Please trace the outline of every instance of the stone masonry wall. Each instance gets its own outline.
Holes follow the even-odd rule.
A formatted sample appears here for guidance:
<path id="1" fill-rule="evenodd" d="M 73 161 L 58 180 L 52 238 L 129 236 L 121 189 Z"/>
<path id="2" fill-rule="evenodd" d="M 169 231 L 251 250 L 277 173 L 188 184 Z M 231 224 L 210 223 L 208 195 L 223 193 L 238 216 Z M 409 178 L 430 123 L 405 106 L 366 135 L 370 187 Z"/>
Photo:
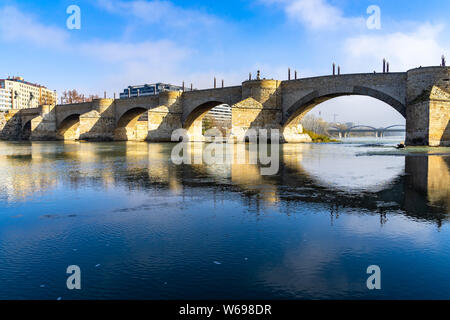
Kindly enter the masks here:
<path id="1" fill-rule="evenodd" d="M 185 92 L 162 92 L 158 96 L 123 99 L 98 99 L 88 103 L 22 110 L 11 110 L 6 113 L 0 113 L 0 139 L 18 140 L 27 136 L 27 131 L 31 123 L 31 139 L 55 139 L 63 136 L 74 140 L 79 133 L 79 138 L 85 140 L 113 140 L 117 138 L 130 140 L 171 141 L 172 132 L 177 129 L 187 128 L 194 139 L 202 139 L 201 119 L 208 110 L 217 104 L 226 103 L 232 106 L 232 136 L 239 141 L 244 141 L 246 133 L 251 129 L 267 129 L 270 137 L 271 129 L 278 129 L 282 134 L 281 141 L 290 142 L 298 142 L 309 141 L 296 121 L 291 120 L 299 115 L 303 115 L 313 105 L 334 97 L 351 94 L 372 96 L 391 105 L 407 118 L 407 145 L 450 146 L 450 68 L 440 67 L 415 68 L 405 73 L 379 74 L 362 74 L 320 77 L 288 81 L 264 80 L 245 81 L 241 86 Z M 117 132 L 119 120 L 121 124 L 121 132 Z M 79 117 L 79 124 L 71 123 Z M 65 128 L 68 134 L 61 135 Z"/>
<path id="2" fill-rule="evenodd" d="M 407 94 L 407 145 L 450 146 L 450 130 L 449 126 L 450 116 L 450 67 L 428 67 L 415 69 L 408 71 Z"/>
<path id="3" fill-rule="evenodd" d="M 22 137 L 22 119 L 18 114 L 19 110 L 9 110 L 6 112 L 0 112 L 0 140 L 20 140 Z"/>

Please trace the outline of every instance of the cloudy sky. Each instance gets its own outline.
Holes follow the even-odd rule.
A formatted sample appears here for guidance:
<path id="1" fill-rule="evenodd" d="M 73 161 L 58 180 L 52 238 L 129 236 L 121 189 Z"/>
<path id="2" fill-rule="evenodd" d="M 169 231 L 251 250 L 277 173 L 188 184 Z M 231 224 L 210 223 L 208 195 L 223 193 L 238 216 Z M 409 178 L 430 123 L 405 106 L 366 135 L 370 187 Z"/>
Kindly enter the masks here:
<path id="1" fill-rule="evenodd" d="M 450 57 L 450 1 L 428 0 L 367 1 L 363 0 L 186 0 L 160 1 L 143 0 L 129 1 L 123 0 L 57 1 L 0 0 L 0 78 L 15 75 L 23 76 L 26 80 L 43 84 L 59 92 L 74 88 L 86 94 L 118 93 L 129 85 L 162 81 L 177 84 L 193 82 L 196 88 L 207 88 L 213 86 L 213 78 L 224 79 L 226 85 L 237 85 L 247 78 L 249 73 L 260 69 L 264 78 L 287 79 L 287 68 L 297 69 L 301 76 L 316 76 L 330 74 L 333 61 L 340 65 L 343 73 L 351 73 L 381 71 L 383 57 L 390 61 L 392 71 L 404 71 L 418 66 L 439 65 L 442 53 Z M 312 111 L 328 120 L 349 121 L 377 126 L 404 123 L 404 119 L 390 107 L 371 98 L 359 97 L 343 97 L 324 103 Z M 71 4 L 81 8 L 81 30 L 69 30 L 65 24 L 69 16 L 66 11 Z M 381 10 L 381 29 L 367 28 L 368 8 L 376 4 Z"/>

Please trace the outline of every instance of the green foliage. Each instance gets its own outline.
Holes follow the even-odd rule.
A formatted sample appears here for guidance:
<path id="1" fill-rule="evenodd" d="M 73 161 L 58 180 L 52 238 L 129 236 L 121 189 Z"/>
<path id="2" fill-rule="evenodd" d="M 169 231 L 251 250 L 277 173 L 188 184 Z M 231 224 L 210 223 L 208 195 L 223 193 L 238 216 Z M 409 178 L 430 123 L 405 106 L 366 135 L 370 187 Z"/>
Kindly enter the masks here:
<path id="1" fill-rule="evenodd" d="M 213 122 L 209 117 L 205 117 L 203 120 L 203 124 L 202 133 L 204 135 L 206 131 L 213 128 L 214 126 Z"/>
<path id="2" fill-rule="evenodd" d="M 314 143 L 326 143 L 335 142 L 339 142 L 338 140 L 332 139 L 329 137 L 325 135 L 318 134 L 308 130 L 304 130 L 304 133 L 309 135 Z"/>

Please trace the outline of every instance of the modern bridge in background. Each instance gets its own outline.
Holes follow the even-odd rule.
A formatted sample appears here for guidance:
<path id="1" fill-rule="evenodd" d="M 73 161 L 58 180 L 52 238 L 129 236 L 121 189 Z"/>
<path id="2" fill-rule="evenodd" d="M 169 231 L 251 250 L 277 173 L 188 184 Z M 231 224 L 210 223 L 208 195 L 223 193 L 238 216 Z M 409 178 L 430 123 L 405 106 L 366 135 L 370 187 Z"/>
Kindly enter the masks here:
<path id="1" fill-rule="evenodd" d="M 374 133 L 375 137 L 379 138 L 383 138 L 386 133 L 406 133 L 406 125 L 394 125 L 383 128 L 376 128 L 371 126 L 363 125 L 358 125 L 348 128 L 340 128 L 332 126 L 326 131 L 330 134 L 337 134 L 341 138 L 348 138 L 351 133 Z"/>

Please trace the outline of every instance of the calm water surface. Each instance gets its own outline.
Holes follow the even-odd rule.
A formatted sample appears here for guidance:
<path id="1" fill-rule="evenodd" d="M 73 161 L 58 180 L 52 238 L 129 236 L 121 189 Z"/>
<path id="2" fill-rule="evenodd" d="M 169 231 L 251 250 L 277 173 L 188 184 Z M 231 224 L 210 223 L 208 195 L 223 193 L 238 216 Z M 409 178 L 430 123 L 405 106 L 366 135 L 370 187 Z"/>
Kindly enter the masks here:
<path id="1" fill-rule="evenodd" d="M 258 165 L 231 164 L 215 165 L 175 165 L 170 160 L 173 144 L 123 143 L 66 143 L 48 142 L 18 143 L 0 142 L 0 299 L 181 299 L 338 299 L 347 298 L 450 299 L 450 152 L 449 148 L 394 150 L 395 141 L 377 140 L 372 142 L 348 141 L 343 144 L 321 144 L 283 145 L 280 151 L 280 170 L 276 176 L 261 176 Z M 66 289 L 66 267 L 77 264 L 82 269 L 82 291 Z M 381 266 L 382 291 L 368 291 L 366 268 L 373 264 Z"/>

